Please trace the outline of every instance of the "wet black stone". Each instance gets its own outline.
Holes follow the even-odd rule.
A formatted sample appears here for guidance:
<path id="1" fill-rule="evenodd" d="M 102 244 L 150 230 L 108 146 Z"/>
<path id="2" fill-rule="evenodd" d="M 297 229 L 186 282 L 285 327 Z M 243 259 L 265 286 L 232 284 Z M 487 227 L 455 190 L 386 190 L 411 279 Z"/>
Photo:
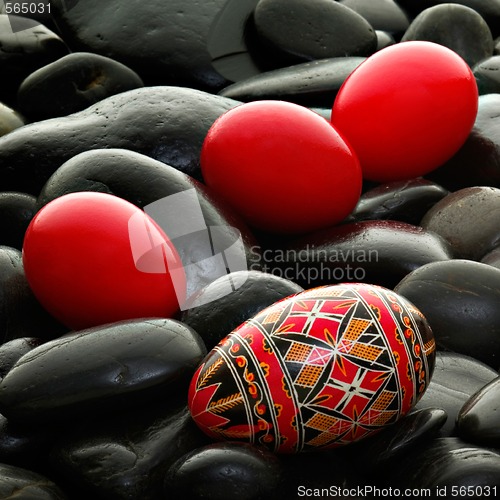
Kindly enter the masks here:
<path id="1" fill-rule="evenodd" d="M 0 344 L 22 337 L 36 337 L 44 340 L 51 339 L 68 331 L 46 312 L 36 299 L 27 282 L 22 263 L 22 255 L 20 250 L 5 246 L 0 246 Z"/>
<path id="2" fill-rule="evenodd" d="M 471 356 L 487 364 L 497 370 L 500 368 L 500 310 L 498 306 L 500 298 L 500 270 L 488 265 L 468 260 L 453 259 L 448 261 L 434 262 L 421 267 L 410 274 L 396 286 L 395 291 L 407 298 L 418 307 L 427 319 L 433 331 L 438 347 Z"/>
<path id="3" fill-rule="evenodd" d="M 286 455 L 279 455 L 285 469 L 284 500 L 305 497 L 315 498 L 320 496 L 322 489 L 331 489 L 345 491 L 352 488 L 355 492 L 359 485 L 362 489 L 367 485 L 377 484 L 378 480 L 375 467 L 367 466 L 364 460 L 366 457 L 351 455 L 348 451 L 349 446 L 330 450 L 323 450 L 317 453 L 306 453 Z M 341 499 L 357 499 L 357 496 L 346 496 L 338 494 Z"/>
<path id="4" fill-rule="evenodd" d="M 477 82 L 479 94 L 481 95 L 493 93 L 500 93 L 500 56 L 496 55 L 485 59 L 476 64 L 473 68 L 473 73 Z"/>
<path id="5" fill-rule="evenodd" d="M 375 30 L 381 30 L 397 35 L 401 35 L 408 27 L 410 23 L 407 15 L 394 0 L 340 0 L 340 3 L 350 8 L 358 13 L 366 19 Z"/>
<path id="6" fill-rule="evenodd" d="M 30 75 L 22 82 L 18 91 L 18 105 L 20 110 L 33 121 L 66 115 L 80 111 L 106 98 L 116 94 L 145 86 L 136 73 L 122 64 L 109 58 L 90 53 L 79 52 L 67 55 L 39 69 Z"/>
<path id="7" fill-rule="evenodd" d="M 260 0 L 255 9 L 253 18 L 255 25 L 256 32 L 263 45 L 261 52 L 265 54 L 266 58 L 274 59 L 281 66 L 286 66 L 309 60 L 348 56 L 369 56 L 376 50 L 377 38 L 374 30 L 368 22 L 360 15 L 339 3 L 326 0 L 309 0 L 305 2 L 298 0 Z"/>
<path id="8" fill-rule="evenodd" d="M 438 487 L 443 498 L 453 498 L 459 495 L 460 487 L 464 487 L 465 495 L 474 498 L 480 497 L 473 488 L 482 486 L 481 491 L 485 491 L 485 486 L 500 488 L 500 454 L 490 450 L 471 445 L 457 438 L 449 437 L 439 438 L 415 451 L 409 455 L 401 457 L 391 466 L 390 472 L 393 485 L 404 489 L 430 489 L 433 498 L 439 498 Z M 425 492 L 426 497 L 431 496 Z M 468 490 L 471 486 L 472 492 Z M 490 494 L 495 490 L 491 489 Z"/>
<path id="9" fill-rule="evenodd" d="M 25 193 L 13 192 L 0 192 L 0 244 L 21 250 L 26 230 L 31 220 L 36 212 L 36 197 Z"/>
<path id="10" fill-rule="evenodd" d="M 307 106 L 314 106 L 331 108 L 338 91 L 345 80 L 366 58 L 360 57 L 339 57 L 312 61 L 261 73 L 246 80 L 242 80 L 227 87 L 218 93 L 222 96 L 246 102 L 267 99 L 275 99 L 288 101 Z"/>
<path id="11" fill-rule="evenodd" d="M 481 260 L 481 262 L 492 266 L 500 269 L 500 247 L 496 247 L 485 255 L 484 256 Z"/>
<path id="12" fill-rule="evenodd" d="M 303 290 L 303 288 L 288 280 L 270 274 L 257 271 L 242 272 L 228 274 L 208 285 L 195 297 L 193 305 L 182 313 L 181 321 L 192 327 L 201 337 L 209 350 L 214 346 L 234 329 L 260 311 L 277 301 Z M 263 259 L 259 254 L 252 256 L 258 259 L 257 265 Z M 228 293 L 232 286 L 235 290 Z M 197 301 L 200 305 L 196 305 Z"/>
<path id="13" fill-rule="evenodd" d="M 500 189 L 491 187 L 478 187 L 463 188 L 448 195 L 433 206 L 424 217 L 421 223 L 422 227 L 439 235 L 448 241 L 455 257 L 464 259 L 479 260 L 498 245 L 500 238 L 500 227 L 498 223 L 498 214 L 500 210 Z"/>
<path id="14" fill-rule="evenodd" d="M 234 242 L 236 237 L 241 237 L 242 249 L 246 254 L 248 259 L 255 257 L 253 248 L 256 242 L 247 227 L 205 187 L 188 176 L 170 166 L 146 156 L 128 150 L 118 149 L 99 149 L 85 152 L 75 156 L 62 165 L 47 182 L 41 192 L 36 205 L 39 209 L 52 200 L 67 193 L 83 191 L 98 191 L 116 195 L 142 208 L 164 198 L 194 188 L 207 227 L 217 227 L 217 240 L 228 242 L 227 247 Z M 188 297 L 205 284 L 219 277 L 218 270 L 207 261 L 205 265 L 201 262 L 214 256 L 213 243 L 207 242 L 206 231 L 188 234 L 185 238 L 175 238 L 171 237 L 185 267 Z M 162 209 L 157 213 L 147 211 L 162 227 Z M 170 235 L 170 227 L 164 227 L 165 232 Z"/>
<path id="15" fill-rule="evenodd" d="M 457 420 L 457 430 L 460 437 L 465 440 L 473 443 L 490 447 L 500 447 L 500 377 L 497 377 L 483 387 L 468 400 L 460 410 Z"/>
<path id="16" fill-rule="evenodd" d="M 416 406 L 416 410 L 431 408 L 440 408 L 445 411 L 448 417 L 440 431 L 440 436 L 447 436 L 456 435 L 456 418 L 464 403 L 479 389 L 497 377 L 497 372 L 487 365 L 469 356 L 449 352 L 437 351 L 434 372 L 430 383 L 426 391 Z"/>
<path id="17" fill-rule="evenodd" d="M 389 427 L 370 437 L 353 444 L 346 450 L 353 460 L 362 460 L 364 467 L 384 468 L 388 462 L 400 456 L 411 453 L 413 448 L 436 437 L 447 420 L 447 412 L 441 408 L 425 408 L 413 411 Z"/>
<path id="18" fill-rule="evenodd" d="M 58 486 L 54 482 L 39 474 L 25 469 L 7 464 L 0 464 L 0 498 L 9 499 L 16 498 L 24 500 L 65 500 L 68 498 Z"/>
<path id="19" fill-rule="evenodd" d="M 231 442 L 216 443 L 194 450 L 181 458 L 169 469 L 165 482 L 165 498 L 182 498 L 216 500 L 232 500 L 236 498 L 243 500 L 265 500 L 273 498 L 279 499 L 284 498 L 283 484 L 284 480 L 282 466 L 278 458 L 270 452 L 245 443 Z"/>
<path id="20" fill-rule="evenodd" d="M 151 0 L 147 2 L 124 2 L 120 0 L 107 1 L 104 5 L 101 0 L 80 0 L 73 8 L 65 12 L 65 0 L 52 1 L 55 19 L 67 42 L 73 50 L 91 52 L 109 57 L 126 65 L 138 73 L 147 85 L 177 85 L 211 91 L 217 91 L 229 82 L 214 68 L 208 44 L 211 36 L 212 28 L 227 0 L 206 0 L 202 2 L 195 0 Z"/>
<path id="21" fill-rule="evenodd" d="M 89 420 L 79 422 L 63 428 L 54 438 L 54 444 L 48 456 L 51 474 L 55 479 L 71 496 L 71 500 L 86 500 L 90 499 L 109 500 L 157 500 L 165 498 L 163 491 L 164 478 L 170 466 L 178 459 L 190 451 L 207 444 L 208 440 L 195 425 L 185 405 L 169 397 L 161 397 L 147 405 L 142 405 L 124 412 L 117 412 L 105 418 L 90 416 Z"/>
<path id="22" fill-rule="evenodd" d="M 397 181 L 381 185 L 371 189 L 362 194 L 357 205 L 348 219 L 352 221 L 371 220 L 396 220 L 416 225 L 420 224 L 422 218 L 432 206 L 447 195 L 448 191 L 437 184 L 422 178 L 417 178 L 406 181 Z"/>
<path id="23" fill-rule="evenodd" d="M 187 88 L 173 87 L 147 87 L 112 96 L 82 111 L 66 117 L 55 118 L 34 123 L 16 130 L 0 139 L 0 184 L 4 190 L 17 190 L 37 195 L 52 173 L 67 160 L 81 152 L 93 149 L 108 148 L 123 148 L 138 152 L 172 166 L 196 178 L 201 178 L 199 159 L 202 144 L 211 125 L 221 114 L 239 104 L 237 101 Z"/>
<path id="24" fill-rule="evenodd" d="M 145 319 L 110 324 L 85 330 L 45 343 L 26 354 L 16 363 L 0 383 L 0 413 L 15 422 L 33 422 L 65 420 L 68 416 L 82 418 L 89 414 L 127 408 L 159 396 L 163 397 L 185 391 L 195 369 L 207 352 L 199 336 L 188 326 L 171 319 Z"/>
<path id="25" fill-rule="evenodd" d="M 473 9 L 481 15 L 488 24 L 494 35 L 497 36 L 500 32 L 500 3 L 496 0 L 460 0 L 460 2 L 455 2 Z M 397 0 L 397 2 L 411 17 L 415 17 L 425 9 L 439 5 L 445 4 L 449 4 L 450 0 Z"/>
<path id="26" fill-rule="evenodd" d="M 290 279 L 306 289 L 311 287 L 341 282 L 364 282 L 393 288 L 405 275 L 429 262 L 446 260 L 452 257 L 445 241 L 440 237 L 417 226 L 390 220 L 384 221 L 374 220 L 342 225 L 310 234 L 290 243 L 285 247 L 268 251 L 262 270 Z"/>
<path id="27" fill-rule="evenodd" d="M 493 55 L 494 45 L 492 34 L 485 20 L 474 10 L 466 6 L 451 3 L 443 5 L 439 5 L 425 10 L 414 19 L 404 35 L 401 41 L 423 40 L 437 43 L 446 46 L 460 55 L 471 67 L 480 61 Z"/>
<path id="28" fill-rule="evenodd" d="M 377 51 L 394 44 L 396 43 L 396 41 L 392 35 L 386 31 L 376 30 L 377 40 Z"/>
<path id="29" fill-rule="evenodd" d="M 0 14 L 0 72 L 2 76 L 2 85 L 0 91 L 0 101 L 9 105 L 15 104 L 17 89 L 24 78 L 37 69 L 56 60 L 70 51 L 62 39 L 55 33 L 46 27 L 41 25 L 37 21 L 19 16 Z M 14 33 L 10 23 L 14 21 L 19 29 Z"/>
<path id="30" fill-rule="evenodd" d="M 0 136 L 5 135 L 13 130 L 22 126 L 26 123 L 25 119 L 17 112 L 11 108 L 1 103 L 0 104 Z"/>
<path id="31" fill-rule="evenodd" d="M 262 69 L 258 64 L 258 58 L 254 57 L 252 49 L 253 38 L 250 27 L 252 26 L 251 19 L 255 7 L 259 0 L 228 0 L 219 12 L 210 29 L 207 46 L 212 60 L 212 65 L 218 73 L 231 82 L 235 82 L 249 78 L 260 73 Z"/>
<path id="32" fill-rule="evenodd" d="M 60 429 L 47 428 L 46 426 L 34 425 L 20 425 L 10 421 L 2 415 L 0 415 L 0 463 L 6 463 L 17 466 L 26 468 L 43 474 L 48 472 L 46 462 L 47 456 L 53 446 L 54 438 L 60 433 Z"/>
<path id="33" fill-rule="evenodd" d="M 19 338 L 11 340 L 0 345 L 0 377 L 4 377 L 12 367 L 22 356 L 41 344 L 42 340 L 32 337 L 26 337 L 24 338 Z"/>
<path id="34" fill-rule="evenodd" d="M 489 94 L 479 96 L 478 112 L 474 126 L 467 140 L 458 152 L 447 162 L 426 177 L 440 184 L 451 191 L 455 191 L 466 187 L 477 186 L 500 186 L 500 94 Z"/>

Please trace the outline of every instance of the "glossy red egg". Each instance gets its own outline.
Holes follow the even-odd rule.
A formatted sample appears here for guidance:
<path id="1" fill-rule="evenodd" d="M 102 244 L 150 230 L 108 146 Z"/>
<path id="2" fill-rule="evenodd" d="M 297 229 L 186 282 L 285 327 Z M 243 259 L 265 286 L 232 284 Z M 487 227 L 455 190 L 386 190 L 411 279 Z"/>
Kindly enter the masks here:
<path id="1" fill-rule="evenodd" d="M 69 194 L 56 199 L 45 206 L 35 215 L 26 232 L 23 249 L 23 263 L 28 282 L 39 301 L 53 316 L 72 329 L 80 329 L 121 320 L 144 317 L 171 317 L 179 308 L 179 299 L 185 291 L 185 276 L 179 256 L 169 239 L 153 220 L 136 206 L 118 197 L 103 193 L 83 192 Z"/>
<path id="2" fill-rule="evenodd" d="M 309 109 L 295 104 L 279 101 L 258 101 L 241 105 L 225 113 L 210 128 L 203 145 L 201 159 L 202 174 L 207 185 L 217 193 L 252 226 L 264 230 L 282 233 L 302 233 L 333 225 L 343 220 L 354 208 L 360 196 L 362 179 L 359 163 L 355 153 L 328 121 Z"/>
<path id="3" fill-rule="evenodd" d="M 346 138 L 357 153 L 362 169 L 364 178 L 372 181 L 385 182 L 414 178 L 428 173 L 441 165 L 453 156 L 464 143 L 474 125 L 478 104 L 478 92 L 476 82 L 471 70 L 464 60 L 455 52 L 438 44 L 422 41 L 409 41 L 390 46 L 372 55 L 351 73 L 339 91 L 333 106 L 331 122 Z"/>
<path id="4" fill-rule="evenodd" d="M 240 440 L 267 447 L 278 453 L 294 453 L 346 445 L 367 437 L 395 422 L 409 411 L 420 399 L 430 382 L 435 362 L 435 343 L 431 328 L 420 311 L 402 296 L 382 287 L 364 284 L 339 284 L 304 291 L 276 303 L 257 314 L 235 329 L 209 353 L 191 381 L 188 403 L 193 419 L 206 434 L 217 440 Z"/>

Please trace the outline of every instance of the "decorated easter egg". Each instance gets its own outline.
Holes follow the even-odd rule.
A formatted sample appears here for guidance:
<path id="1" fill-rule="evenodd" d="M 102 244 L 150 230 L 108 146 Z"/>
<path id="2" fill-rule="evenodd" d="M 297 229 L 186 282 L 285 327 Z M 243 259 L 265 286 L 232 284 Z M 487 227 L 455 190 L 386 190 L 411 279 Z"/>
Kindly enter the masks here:
<path id="1" fill-rule="evenodd" d="M 196 372 L 190 384 L 188 403 L 194 421 L 208 435 L 217 440 L 240 440 L 267 447 L 278 453 L 293 453 L 340 446 L 360 440 L 395 422 L 416 404 L 428 385 L 434 368 L 435 342 L 431 329 L 423 315 L 409 301 L 392 291 L 379 286 L 363 284 L 341 284 L 311 289 L 286 298 L 265 309 L 238 327 L 211 351 Z"/>
<path id="2" fill-rule="evenodd" d="M 338 131 L 347 139 L 358 155 L 364 177 L 369 180 L 380 182 L 411 179 L 429 173 L 450 159 L 465 142 L 474 124 L 478 107 L 478 91 L 475 79 L 469 66 L 457 53 L 441 45 L 425 41 L 410 41 L 390 46 L 372 55 L 352 72 L 341 87 L 333 105 L 331 121 Z"/>

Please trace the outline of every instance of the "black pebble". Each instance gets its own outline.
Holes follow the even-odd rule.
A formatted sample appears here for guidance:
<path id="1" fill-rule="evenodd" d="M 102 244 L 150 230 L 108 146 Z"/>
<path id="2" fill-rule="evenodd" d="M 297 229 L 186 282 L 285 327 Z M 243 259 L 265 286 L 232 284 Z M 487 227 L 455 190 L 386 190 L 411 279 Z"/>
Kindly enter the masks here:
<path id="1" fill-rule="evenodd" d="M 283 470 L 280 462 L 277 457 L 270 452 L 244 443 L 228 442 L 224 443 L 216 443 L 194 450 L 178 460 L 169 470 L 165 482 L 165 498 L 182 498 L 216 500 L 267 500 L 273 498 L 279 499 L 283 498 Z"/>
<path id="2" fill-rule="evenodd" d="M 451 259 L 451 253 L 446 242 L 439 236 L 418 226 L 391 220 L 370 220 L 347 224 L 312 233 L 289 243 L 284 248 L 274 249 L 262 254 L 269 256 L 262 263 L 262 270 L 270 272 L 294 281 L 306 289 L 311 287 L 341 282 L 364 282 L 392 288 L 405 276 L 419 267 L 431 262 Z"/>
<path id="3" fill-rule="evenodd" d="M 263 45 L 261 52 L 268 58 L 274 59 L 279 66 L 284 66 L 309 60 L 347 56 L 369 56 L 376 50 L 377 38 L 373 28 L 361 15 L 339 3 L 326 0 L 309 0 L 305 2 L 298 0 L 261 0 L 255 8 L 253 18 L 255 25 L 256 32 Z"/>
<path id="4" fill-rule="evenodd" d="M 18 91 L 18 106 L 23 113 L 34 121 L 66 115 L 80 111 L 108 97 L 125 91 L 143 87 L 143 82 L 136 73 L 124 65 L 110 58 L 90 53 L 80 53 L 68 54 L 32 73 L 22 82 Z"/>
<path id="5" fill-rule="evenodd" d="M 27 193 L 13 192 L 0 192 L 0 244 L 22 250 L 25 233 L 28 226 L 36 212 L 36 197 Z"/>
<path id="6" fill-rule="evenodd" d="M 466 6 L 451 3 L 443 5 L 439 5 L 425 10 L 415 18 L 405 33 L 401 41 L 423 40 L 436 43 L 445 46 L 459 54 L 471 67 L 480 61 L 493 55 L 494 45 L 492 34 L 485 20 L 474 10 Z"/>
<path id="7" fill-rule="evenodd" d="M 206 348 L 198 335 L 188 326 L 172 319 L 146 319 L 114 323 L 84 330 L 45 343 L 29 352 L 19 359 L 0 383 L 0 412 L 14 422 L 64 421 L 68 416 L 83 418 L 89 414 L 131 407 L 158 396 L 166 397 L 186 390 L 194 371 L 206 353 Z"/>
<path id="8" fill-rule="evenodd" d="M 360 57 L 338 57 L 307 62 L 265 72 L 233 84 L 218 92 L 222 96 L 246 102 L 268 99 L 283 100 L 307 106 L 314 106 L 331 108 L 338 91 L 345 80 L 366 58 Z"/>
<path id="9" fill-rule="evenodd" d="M 196 296 L 194 305 L 182 313 L 181 320 L 193 328 L 201 337 L 209 350 L 242 323 L 273 303 L 288 296 L 301 292 L 303 288 L 291 281 L 270 274 L 257 271 L 243 272 L 232 273 L 209 284 Z M 201 304 L 196 307 L 196 301 Z M 232 287 L 236 288 L 233 292 Z"/>
<path id="10" fill-rule="evenodd" d="M 416 411 L 431 408 L 439 408 L 445 411 L 448 417 L 440 431 L 441 437 L 456 435 L 456 418 L 463 405 L 474 393 L 497 377 L 497 372 L 492 368 L 470 356 L 449 352 L 437 351 L 434 372 L 430 383 L 425 393 L 415 407 Z"/>
<path id="11" fill-rule="evenodd" d="M 369 220 L 396 220 L 415 225 L 419 225 L 422 218 L 430 208 L 447 195 L 448 191 L 437 184 L 422 178 L 417 178 L 406 181 L 397 181 L 377 186 L 362 194 L 357 205 L 348 219 L 354 221 Z"/>
<path id="12" fill-rule="evenodd" d="M 438 347 L 455 352 L 471 356 L 497 370 L 500 368 L 500 310 L 498 306 L 500 299 L 500 270 L 486 264 L 468 260 L 453 259 L 451 260 L 431 263 L 417 269 L 407 276 L 395 287 L 395 291 L 409 299 L 426 317 L 433 331 Z"/>

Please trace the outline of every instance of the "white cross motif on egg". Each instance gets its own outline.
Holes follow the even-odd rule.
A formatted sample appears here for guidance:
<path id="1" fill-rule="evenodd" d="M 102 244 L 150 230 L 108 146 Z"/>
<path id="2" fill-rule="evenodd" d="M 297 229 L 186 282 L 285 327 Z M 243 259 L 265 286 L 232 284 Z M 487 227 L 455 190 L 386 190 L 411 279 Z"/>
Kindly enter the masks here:
<path id="1" fill-rule="evenodd" d="M 379 286 L 363 284 L 340 284 L 307 290 L 282 300 L 265 309 L 238 327 L 212 350 L 195 373 L 190 386 L 188 402 L 193 419 L 204 432 L 216 440 L 239 440 L 265 446 L 278 453 L 293 453 L 340 446 L 360 440 L 395 422 L 416 404 L 429 384 L 435 361 L 435 341 L 430 327 L 421 312 L 406 299 L 392 291 Z"/>

